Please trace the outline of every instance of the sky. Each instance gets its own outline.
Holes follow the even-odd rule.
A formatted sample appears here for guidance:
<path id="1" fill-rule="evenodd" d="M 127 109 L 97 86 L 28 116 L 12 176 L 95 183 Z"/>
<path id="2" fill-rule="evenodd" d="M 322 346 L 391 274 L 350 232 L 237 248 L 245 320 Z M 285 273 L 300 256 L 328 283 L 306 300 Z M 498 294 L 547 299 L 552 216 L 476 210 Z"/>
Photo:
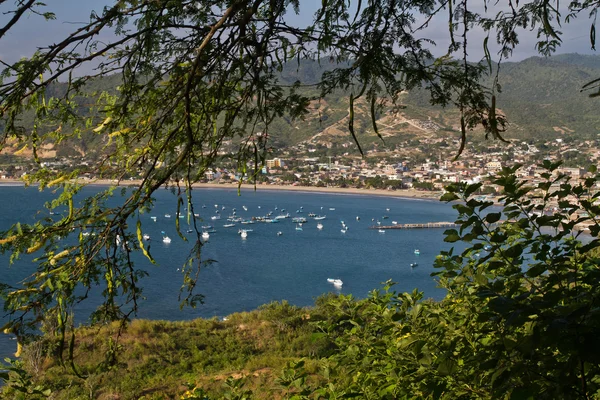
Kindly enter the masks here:
<path id="1" fill-rule="evenodd" d="M 37 47 L 56 42 L 89 20 L 91 9 L 100 12 L 105 5 L 113 3 L 108 0 L 46 0 L 47 9 L 54 12 L 58 19 L 54 21 L 46 21 L 42 18 L 33 14 L 28 14 L 0 40 L 0 60 L 7 62 L 13 62 L 22 57 L 30 55 Z M 563 43 L 557 53 L 598 54 L 591 50 L 589 40 L 590 20 L 581 17 L 574 23 L 563 25 Z M 442 18 L 432 21 L 425 34 L 437 43 L 437 47 L 434 51 L 435 56 L 440 56 L 444 54 L 448 44 L 447 21 Z M 534 32 L 525 32 L 520 35 L 521 44 L 515 51 L 510 61 L 519 61 L 529 57 L 538 55 L 535 46 L 536 40 Z M 296 24 L 307 24 L 311 19 L 315 11 L 321 5 L 321 0 L 301 0 L 301 10 L 300 16 L 289 15 Z M 469 56 L 472 61 L 477 61 L 483 57 L 483 32 L 474 32 L 470 41 Z M 13 3 L 9 0 L 0 7 L 0 23 L 6 21 L 8 17 L 2 14 L 7 10 L 7 3 Z M 494 49 L 490 45 L 490 50 L 494 59 Z M 107 32 L 105 40 L 111 39 Z"/>

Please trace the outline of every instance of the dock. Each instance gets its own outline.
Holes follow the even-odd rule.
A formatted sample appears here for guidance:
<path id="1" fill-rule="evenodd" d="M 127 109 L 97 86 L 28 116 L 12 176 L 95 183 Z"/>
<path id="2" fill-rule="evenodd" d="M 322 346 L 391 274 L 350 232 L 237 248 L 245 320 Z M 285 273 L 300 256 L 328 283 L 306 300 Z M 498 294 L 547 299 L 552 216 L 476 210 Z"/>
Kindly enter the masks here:
<path id="1" fill-rule="evenodd" d="M 459 225 L 455 223 L 451 222 L 431 222 L 427 223 L 410 223 L 406 224 L 384 225 L 375 225 L 370 227 L 370 229 L 414 229 L 437 228 L 452 228 L 459 227 Z"/>

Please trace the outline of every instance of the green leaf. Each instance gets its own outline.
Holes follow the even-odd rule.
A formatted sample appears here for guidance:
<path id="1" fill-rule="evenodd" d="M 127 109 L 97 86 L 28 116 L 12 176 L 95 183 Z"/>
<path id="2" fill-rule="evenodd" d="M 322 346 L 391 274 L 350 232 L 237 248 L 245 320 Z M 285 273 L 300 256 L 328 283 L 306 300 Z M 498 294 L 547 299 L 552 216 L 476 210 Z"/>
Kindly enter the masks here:
<path id="1" fill-rule="evenodd" d="M 488 213 L 485 218 L 486 222 L 490 223 L 495 223 L 499 221 L 501 217 L 501 213 L 497 212 L 498 213 Z"/>

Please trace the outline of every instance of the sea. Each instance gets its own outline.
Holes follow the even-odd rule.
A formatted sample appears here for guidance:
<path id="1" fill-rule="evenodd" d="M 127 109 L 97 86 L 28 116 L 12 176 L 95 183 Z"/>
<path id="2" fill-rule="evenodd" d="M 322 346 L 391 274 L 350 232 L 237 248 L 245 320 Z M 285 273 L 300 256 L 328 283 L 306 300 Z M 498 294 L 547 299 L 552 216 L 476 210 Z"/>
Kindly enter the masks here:
<path id="1" fill-rule="evenodd" d="M 431 275 L 435 256 L 454 245 L 443 241 L 443 228 L 387 230 L 383 233 L 371 227 L 381 225 L 454 221 L 458 214 L 449 204 L 438 201 L 385 196 L 267 190 L 242 190 L 239 196 L 236 189 L 197 188 L 192 191 L 194 212 L 200 215 L 199 226 L 211 225 L 210 236 L 202 248 L 203 259 L 214 261 L 200 269 L 197 293 L 204 295 L 204 303 L 194 308 L 186 307 L 180 310 L 179 291 L 182 281 L 182 268 L 192 248 L 196 233 L 187 233 L 187 218 L 180 219 L 182 233 L 190 239 L 186 242 L 178 236 L 175 225 L 177 198 L 170 190 L 159 189 L 155 194 L 155 204 L 152 210 L 141 215 L 143 233 L 150 235 L 149 246 L 157 265 L 153 265 L 141 254 L 133 255 L 135 266 L 149 272 L 141 282 L 145 299 L 140 304 L 136 318 L 160 320 L 187 320 L 197 318 L 222 318 L 234 312 L 249 311 L 269 302 L 285 300 L 296 306 L 311 306 L 317 297 L 330 292 L 365 298 L 373 289 L 381 289 L 387 279 L 396 282 L 393 290 L 400 292 L 418 289 L 424 292 L 426 298 L 441 299 L 446 294 Z M 51 191 L 15 185 L 0 187 L 2 210 L 0 214 L 0 230 L 5 230 L 17 222 L 31 223 L 49 214 L 42 206 L 57 194 Z M 9 254 L 0 255 L 0 282 L 15 284 L 36 270 L 33 257 L 23 257 L 10 265 Z M 248 219 L 269 215 L 273 217 L 289 213 L 290 217 L 275 223 L 237 224 L 233 227 L 223 227 L 234 212 L 236 216 Z M 17 347 L 12 335 L 0 335 L 0 360 L 12 355 Z M 89 303 L 78 306 L 75 316 L 77 323 L 84 324 L 94 307 L 95 293 Z M 90 186 L 83 189 L 79 199 L 99 191 L 99 187 Z M 308 221 L 301 224 L 291 222 L 293 217 L 305 217 Z M 339 279 L 343 281 L 342 287 L 333 284 L 327 279 Z M 116 205 L 123 199 L 116 193 L 111 201 Z M 240 228 L 250 230 L 244 239 L 238 232 Z M 308 215 L 326 216 L 324 220 L 316 221 Z M 162 236 L 171 237 L 171 243 L 163 243 Z M 3 313 L 0 318 L 2 326 L 8 319 Z"/>

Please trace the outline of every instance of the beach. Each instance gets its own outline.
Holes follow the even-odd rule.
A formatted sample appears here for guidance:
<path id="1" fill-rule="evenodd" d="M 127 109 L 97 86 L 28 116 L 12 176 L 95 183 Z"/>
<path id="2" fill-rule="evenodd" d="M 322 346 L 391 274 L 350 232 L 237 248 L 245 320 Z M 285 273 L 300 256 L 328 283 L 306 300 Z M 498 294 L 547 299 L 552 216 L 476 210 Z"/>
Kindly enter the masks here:
<path id="1" fill-rule="evenodd" d="M 329 187 L 303 186 L 260 184 L 254 185 L 250 184 L 242 184 L 240 188 L 242 192 L 252 191 L 256 190 L 261 191 L 265 190 L 280 191 L 312 192 L 317 193 L 349 194 L 371 196 L 379 196 L 420 199 L 438 200 L 443 193 L 442 191 L 425 191 L 413 189 L 391 190 Z M 96 180 L 80 180 L 79 183 L 87 185 L 109 186 L 114 185 L 129 187 L 130 186 L 138 186 L 142 182 L 138 180 L 117 181 L 104 179 L 98 179 Z M 234 189 L 238 189 L 238 183 L 195 183 L 191 186 L 195 188 Z M 24 184 L 23 181 L 16 179 L 1 179 L 0 185 L 15 185 Z M 176 186 L 173 182 L 169 186 Z"/>

